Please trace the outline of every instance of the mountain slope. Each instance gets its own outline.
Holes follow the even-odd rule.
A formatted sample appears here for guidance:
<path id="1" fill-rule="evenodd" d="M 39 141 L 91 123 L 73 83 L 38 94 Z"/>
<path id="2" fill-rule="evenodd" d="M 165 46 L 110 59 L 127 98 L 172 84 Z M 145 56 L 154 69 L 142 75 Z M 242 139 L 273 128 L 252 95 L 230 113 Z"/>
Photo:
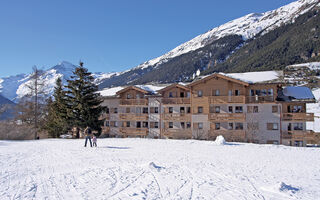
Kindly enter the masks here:
<path id="1" fill-rule="evenodd" d="M 243 40 L 242 43 L 249 40 L 250 41 L 258 35 L 263 35 L 277 28 L 294 21 L 299 16 L 311 10 L 320 5 L 319 0 L 300 0 L 287 5 L 275 10 L 266 12 L 261 14 L 257 13 L 249 14 L 243 17 L 234 20 L 211 30 L 204 34 L 200 35 L 189 41 L 175 48 L 164 55 L 146 62 L 132 69 L 103 81 L 100 86 L 101 88 L 136 83 L 144 83 L 152 81 L 159 82 L 170 82 L 189 79 L 197 69 L 204 70 L 207 66 L 215 65 L 220 62 L 224 62 L 233 53 L 238 49 L 240 49 L 241 45 L 237 46 L 228 41 L 228 37 L 237 35 Z M 227 44 L 220 44 L 221 47 L 228 46 L 223 53 L 224 57 L 218 56 L 218 58 L 213 56 L 212 52 L 216 52 L 210 46 L 214 46 L 219 40 L 224 40 Z M 176 75 L 169 76 L 164 73 L 162 75 L 158 73 L 161 68 L 167 72 L 177 74 L 184 71 L 184 74 L 180 77 Z M 188 60 L 195 64 L 188 63 L 186 67 L 176 66 L 186 62 L 188 56 L 193 57 Z M 214 51 L 201 52 L 201 49 L 206 47 L 211 49 Z M 207 64 L 205 60 L 211 60 L 207 62 Z M 179 71 L 175 71 L 177 67 Z M 229 50 L 226 54 L 227 48 Z M 236 42 L 235 44 L 240 44 Z M 231 47 L 234 49 L 229 49 Z"/>
<path id="2" fill-rule="evenodd" d="M 30 82 L 30 74 L 22 74 L 3 78 L 0 78 L 0 95 L 5 97 L 12 101 L 16 102 L 22 97 L 27 94 L 29 90 L 27 86 Z M 47 70 L 44 70 L 43 74 L 40 78 L 45 84 L 45 90 L 47 94 L 51 94 L 54 90 L 55 84 L 57 78 L 62 78 L 63 83 L 66 84 L 66 80 L 70 79 L 70 77 L 77 66 L 65 61 L 64 61 L 52 67 Z M 117 73 L 94 73 L 93 75 L 97 84 L 99 84 L 102 79 L 108 78 Z"/>

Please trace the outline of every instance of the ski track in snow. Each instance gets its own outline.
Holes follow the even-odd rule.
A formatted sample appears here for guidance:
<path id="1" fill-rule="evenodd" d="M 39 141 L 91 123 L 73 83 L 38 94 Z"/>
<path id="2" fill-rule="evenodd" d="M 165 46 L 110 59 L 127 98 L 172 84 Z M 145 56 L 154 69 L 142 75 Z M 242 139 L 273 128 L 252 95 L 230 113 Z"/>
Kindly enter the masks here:
<path id="1" fill-rule="evenodd" d="M 210 141 L 180 140 L 124 139 L 98 139 L 98 148 L 83 148 L 84 140 L 69 140 L 50 139 L 37 141 L 0 141 L 0 200 L 11 199 L 317 199 L 320 195 L 320 148 L 301 148 L 271 145 L 262 145 L 235 143 L 219 146 Z"/>

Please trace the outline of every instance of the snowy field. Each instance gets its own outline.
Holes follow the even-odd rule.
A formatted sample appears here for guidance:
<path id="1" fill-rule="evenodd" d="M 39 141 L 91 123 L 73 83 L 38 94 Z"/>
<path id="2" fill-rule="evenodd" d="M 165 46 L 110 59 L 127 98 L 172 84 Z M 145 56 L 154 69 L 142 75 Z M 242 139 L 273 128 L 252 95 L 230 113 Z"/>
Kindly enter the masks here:
<path id="1" fill-rule="evenodd" d="M 98 148 L 83 148 L 84 140 L 75 140 L 52 139 L 36 141 L 0 141 L 0 199 L 141 199 L 279 199 L 320 199 L 320 148 L 304 148 L 269 145 L 262 145 L 235 143 L 223 145 L 216 145 L 213 141 L 177 140 L 125 139 L 98 139 Z"/>

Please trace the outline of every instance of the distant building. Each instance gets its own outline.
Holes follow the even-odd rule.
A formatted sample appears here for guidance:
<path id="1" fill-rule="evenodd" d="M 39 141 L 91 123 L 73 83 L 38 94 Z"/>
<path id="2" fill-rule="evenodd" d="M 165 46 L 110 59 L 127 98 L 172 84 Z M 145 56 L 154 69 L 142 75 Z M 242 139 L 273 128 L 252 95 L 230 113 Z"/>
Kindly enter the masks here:
<path id="1" fill-rule="evenodd" d="M 185 139 L 196 139 L 213 140 L 219 135 L 223 135 L 227 141 L 246 142 L 251 142 L 263 144 L 280 144 L 296 146 L 304 146 L 319 143 L 319 136 L 312 131 L 306 131 L 306 122 L 315 120 L 313 113 L 306 113 L 306 103 L 315 102 L 315 98 L 309 88 L 303 87 L 283 87 L 283 73 L 279 71 L 235 73 L 230 74 L 216 73 L 203 77 L 199 77 L 190 84 L 177 83 L 159 86 L 144 85 L 110 88 L 101 92 L 104 97 L 103 105 L 108 107 L 107 112 L 100 117 L 104 120 L 103 134 L 107 134 L 112 137 L 139 137 Z"/>

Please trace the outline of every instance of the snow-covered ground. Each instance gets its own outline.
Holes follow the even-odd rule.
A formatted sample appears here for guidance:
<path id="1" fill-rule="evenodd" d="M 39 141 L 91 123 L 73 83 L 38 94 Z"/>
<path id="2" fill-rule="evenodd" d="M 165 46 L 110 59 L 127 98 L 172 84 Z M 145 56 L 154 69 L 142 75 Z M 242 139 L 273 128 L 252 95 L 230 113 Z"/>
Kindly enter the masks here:
<path id="1" fill-rule="evenodd" d="M 84 140 L 51 139 L 36 141 L 0 141 L 0 199 L 125 199 L 281 199 L 320 199 L 320 148 L 304 148 L 269 145 L 263 145 L 232 143 L 223 145 L 223 142 L 184 140 L 121 139 L 98 139 L 98 148 L 83 148 Z"/>

